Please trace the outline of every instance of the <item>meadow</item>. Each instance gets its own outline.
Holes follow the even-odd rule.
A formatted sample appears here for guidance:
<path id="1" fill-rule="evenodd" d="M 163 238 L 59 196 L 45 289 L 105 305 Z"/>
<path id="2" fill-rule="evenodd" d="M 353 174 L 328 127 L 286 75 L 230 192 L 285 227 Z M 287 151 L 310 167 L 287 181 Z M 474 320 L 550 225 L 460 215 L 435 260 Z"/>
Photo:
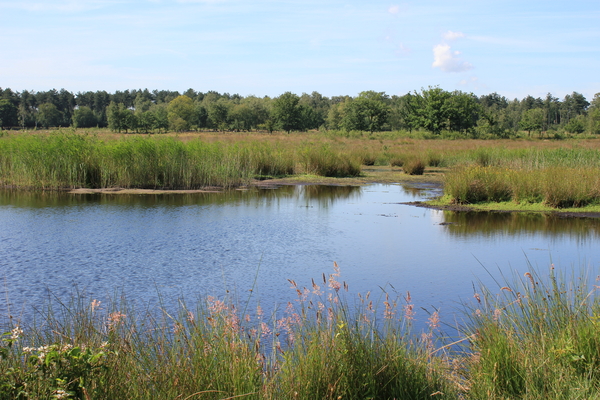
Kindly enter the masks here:
<path id="1" fill-rule="evenodd" d="M 501 279 L 496 288 L 476 287 L 471 301 L 462 301 L 462 311 L 451 337 L 438 312 L 429 313 L 423 332 L 412 329 L 416 313 L 409 292 L 393 298 L 384 288 L 380 293 L 366 293 L 349 299 L 337 265 L 332 273 L 304 288 L 290 279 L 290 301 L 268 315 L 261 309 L 259 299 L 237 299 L 231 293 L 219 298 L 208 297 L 189 307 L 182 299 L 177 314 L 160 310 L 133 310 L 122 297 L 106 304 L 77 293 L 68 301 L 57 300 L 39 307 L 36 319 L 26 324 L 15 318 L 8 320 L 0 347 L 0 399 L 118 399 L 434 399 L 600 399 L 600 305 L 596 297 L 598 279 L 576 270 L 572 275 L 559 274 L 551 264 L 549 271 L 541 273 L 531 268 L 524 276 Z"/>

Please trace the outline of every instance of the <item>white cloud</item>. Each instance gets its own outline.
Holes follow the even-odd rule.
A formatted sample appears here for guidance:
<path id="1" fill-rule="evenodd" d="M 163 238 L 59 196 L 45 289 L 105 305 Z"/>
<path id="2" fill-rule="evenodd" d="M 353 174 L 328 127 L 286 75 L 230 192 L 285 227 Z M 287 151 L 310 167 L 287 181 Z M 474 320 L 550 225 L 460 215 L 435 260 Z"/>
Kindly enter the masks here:
<path id="1" fill-rule="evenodd" d="M 461 72 L 469 70 L 473 68 L 472 64 L 462 60 L 460 57 L 460 52 L 452 50 L 450 46 L 446 44 L 439 44 L 433 47 L 434 61 L 432 65 L 433 68 L 439 68 L 445 72 Z"/>
<path id="2" fill-rule="evenodd" d="M 443 34 L 443 39 L 447 41 L 452 41 L 460 38 L 464 38 L 465 36 L 465 34 L 461 32 L 459 32 L 447 31 L 447 32 Z"/>
<path id="3" fill-rule="evenodd" d="M 400 11 L 400 6 L 396 5 L 394 5 L 389 7 L 388 12 L 395 15 L 399 13 Z"/>

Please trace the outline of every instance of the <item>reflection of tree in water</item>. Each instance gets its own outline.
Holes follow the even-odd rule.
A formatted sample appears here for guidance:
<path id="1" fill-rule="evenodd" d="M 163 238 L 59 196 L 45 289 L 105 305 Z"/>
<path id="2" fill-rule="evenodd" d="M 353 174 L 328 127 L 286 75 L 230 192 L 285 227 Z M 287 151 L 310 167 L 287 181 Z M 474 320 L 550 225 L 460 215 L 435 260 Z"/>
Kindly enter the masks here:
<path id="1" fill-rule="evenodd" d="M 297 187 L 306 199 L 317 200 L 324 205 L 328 205 L 337 200 L 345 200 L 354 197 L 359 197 L 361 193 L 361 187 L 357 186 L 337 186 L 315 185 L 306 185 Z"/>
<path id="2" fill-rule="evenodd" d="M 512 213 L 490 212 L 460 212 L 444 211 L 444 223 L 448 233 L 458 236 L 483 235 L 488 236 L 501 234 L 510 235 L 535 234 L 555 238 L 567 235 L 572 238 L 583 239 L 590 239 L 600 237 L 600 220 L 589 218 L 562 218 L 556 215 L 539 213 Z"/>
<path id="3" fill-rule="evenodd" d="M 211 192 L 189 193 L 142 194 L 113 194 L 109 193 L 97 194 L 73 194 L 54 191 L 50 192 L 38 191 L 0 191 L 0 205 L 7 205 L 30 208 L 82 206 L 84 205 L 103 204 L 143 207 L 168 206 L 193 206 L 234 204 L 239 203 L 249 205 L 271 205 L 285 199 L 295 198 L 304 199 L 308 202 L 318 201 L 320 206 L 328 206 L 337 200 L 349 199 L 353 196 L 360 196 L 361 188 L 356 186 L 293 185 L 284 185 L 279 187 L 265 188 L 252 188 Z"/>

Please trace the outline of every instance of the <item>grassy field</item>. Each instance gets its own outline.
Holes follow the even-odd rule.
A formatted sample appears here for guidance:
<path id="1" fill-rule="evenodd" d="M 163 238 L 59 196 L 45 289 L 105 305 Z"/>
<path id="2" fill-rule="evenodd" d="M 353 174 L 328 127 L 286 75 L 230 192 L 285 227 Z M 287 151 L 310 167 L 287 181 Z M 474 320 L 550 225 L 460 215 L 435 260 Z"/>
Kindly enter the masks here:
<path id="1" fill-rule="evenodd" d="M 335 132 L 308 132 L 289 134 L 192 132 L 180 134 L 150 135 L 115 134 L 107 130 L 90 129 L 84 130 L 17 132 L 4 133 L 0 139 L 0 185 L 7 187 L 48 189 L 81 188 L 109 188 L 196 189 L 210 187 L 227 188 L 250 184 L 255 179 L 284 179 L 288 182 L 359 184 L 375 181 L 393 182 L 418 179 L 445 182 L 445 204 L 511 203 L 516 208 L 528 209 L 532 204 L 553 209 L 563 208 L 598 207 L 600 191 L 600 140 L 583 137 L 561 140 L 544 140 L 527 138 L 497 140 L 447 139 L 403 132 L 383 132 L 370 134 Z"/>
<path id="2" fill-rule="evenodd" d="M 69 302 L 39 308 L 35 323 L 25 325 L 11 318 L 0 345 L 0 399 L 49 399 L 64 398 L 89 399 L 342 399 L 600 399 L 600 305 L 596 297 L 597 279 L 581 271 L 561 276 L 551 265 L 549 272 L 539 273 L 532 269 L 521 277 L 506 278 L 497 288 L 477 287 L 471 302 L 464 302 L 458 337 L 445 337 L 440 327 L 443 317 L 436 312 L 429 315 L 422 333 L 411 329 L 416 314 L 409 292 L 394 299 L 384 292 L 346 297 L 346 285 L 336 264 L 333 273 L 305 288 L 291 280 L 291 300 L 273 313 L 266 315 L 257 302 L 237 303 L 231 297 L 207 298 L 191 308 L 182 301 L 178 313 L 155 310 L 135 311 L 119 298 L 109 304 L 75 295 Z"/>

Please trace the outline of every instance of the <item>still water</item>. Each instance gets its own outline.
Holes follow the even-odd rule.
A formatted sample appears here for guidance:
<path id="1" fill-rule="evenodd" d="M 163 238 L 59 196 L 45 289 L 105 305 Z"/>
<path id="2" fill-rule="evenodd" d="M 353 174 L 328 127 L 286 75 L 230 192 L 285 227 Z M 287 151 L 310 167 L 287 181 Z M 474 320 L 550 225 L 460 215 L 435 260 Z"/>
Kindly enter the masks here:
<path id="1" fill-rule="evenodd" d="M 427 316 L 419 307 L 440 309 L 442 314 L 451 315 L 461 301 L 473 299 L 473 283 L 481 281 L 494 287 L 492 276 L 526 273 L 528 261 L 544 273 L 551 263 L 565 270 L 585 268 L 595 275 L 600 265 L 600 219 L 566 219 L 538 214 L 456 213 L 419 208 L 399 203 L 424 199 L 436 193 L 433 188 L 396 185 L 371 185 L 361 187 L 301 186 L 228 191 L 224 193 L 161 195 L 83 195 L 46 193 L 0 192 L 0 278 L 3 288 L 0 304 L 0 319 L 9 313 L 25 318 L 50 295 L 69 299 L 75 291 L 89 298 L 106 299 L 122 293 L 138 308 L 155 307 L 160 296 L 165 307 L 174 307 L 182 296 L 189 301 L 209 295 L 222 296 L 228 291 L 244 301 L 250 296 L 268 308 L 295 299 L 288 278 L 308 287 L 312 278 L 319 282 L 323 273 L 331 274 L 334 260 L 341 268 L 341 279 L 347 282 L 351 293 L 381 292 L 381 288 L 401 294 L 409 292 L 424 320 Z"/>

